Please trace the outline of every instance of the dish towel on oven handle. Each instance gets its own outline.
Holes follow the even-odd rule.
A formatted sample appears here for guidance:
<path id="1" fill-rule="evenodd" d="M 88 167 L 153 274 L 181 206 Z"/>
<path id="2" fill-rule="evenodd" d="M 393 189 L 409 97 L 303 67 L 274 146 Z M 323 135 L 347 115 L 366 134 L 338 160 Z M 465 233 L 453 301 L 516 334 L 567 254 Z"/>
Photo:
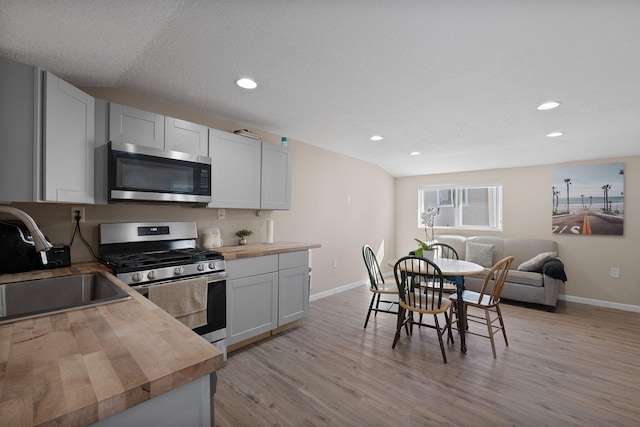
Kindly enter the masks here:
<path id="1" fill-rule="evenodd" d="M 207 324 L 207 278 L 196 278 L 194 279 L 184 280 L 163 284 L 149 286 L 149 300 L 177 319 L 190 328 L 193 329 Z"/>

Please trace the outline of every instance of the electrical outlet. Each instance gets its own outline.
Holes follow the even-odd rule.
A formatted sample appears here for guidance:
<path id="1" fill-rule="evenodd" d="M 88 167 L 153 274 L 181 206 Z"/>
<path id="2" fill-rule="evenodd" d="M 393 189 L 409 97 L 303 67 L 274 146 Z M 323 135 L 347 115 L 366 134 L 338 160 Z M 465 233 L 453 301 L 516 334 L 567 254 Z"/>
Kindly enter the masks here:
<path id="1" fill-rule="evenodd" d="M 71 210 L 71 223 L 74 224 L 76 223 L 76 212 L 79 212 L 80 218 L 80 223 L 84 223 L 86 219 L 85 214 L 85 208 L 83 207 L 72 207 Z"/>
<path id="2" fill-rule="evenodd" d="M 619 278 L 620 276 L 620 268 L 614 267 L 613 266 L 610 270 L 610 277 L 613 278 Z"/>
<path id="3" fill-rule="evenodd" d="M 225 209 L 218 209 L 218 220 L 224 220 L 226 217 L 226 213 Z"/>

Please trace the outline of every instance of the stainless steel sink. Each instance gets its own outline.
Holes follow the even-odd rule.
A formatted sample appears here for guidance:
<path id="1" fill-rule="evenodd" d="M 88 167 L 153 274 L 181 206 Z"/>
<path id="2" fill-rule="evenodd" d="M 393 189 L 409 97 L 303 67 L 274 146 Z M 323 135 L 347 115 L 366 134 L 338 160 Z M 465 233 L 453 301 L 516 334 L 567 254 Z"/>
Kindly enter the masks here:
<path id="1" fill-rule="evenodd" d="M 0 289 L 0 324 L 18 320 L 93 306 L 129 299 L 130 295 L 100 272 L 88 274 L 82 274 L 1 284 Z"/>

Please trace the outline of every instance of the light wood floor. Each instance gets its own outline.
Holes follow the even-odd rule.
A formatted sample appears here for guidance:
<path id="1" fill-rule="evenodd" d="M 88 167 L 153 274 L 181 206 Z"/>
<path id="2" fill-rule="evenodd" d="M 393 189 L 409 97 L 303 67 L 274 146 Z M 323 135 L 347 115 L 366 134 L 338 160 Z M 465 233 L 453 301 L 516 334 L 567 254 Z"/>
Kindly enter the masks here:
<path id="1" fill-rule="evenodd" d="M 395 316 L 380 314 L 371 320 L 365 331 L 363 325 L 370 294 L 365 286 L 311 302 L 310 314 L 301 326 L 234 352 L 220 371 L 216 398 L 216 426 L 425 426 L 438 425 L 475 426 L 640 426 L 640 314 L 559 301 L 557 313 L 549 313 L 542 309 L 502 303 L 510 346 L 506 347 L 501 336 L 496 341 L 497 359 L 493 359 L 488 339 L 467 335 L 468 353 L 460 353 L 459 341 L 447 347 L 448 364 L 444 366 L 434 330 L 422 328 L 409 338 L 403 333 L 395 350 L 391 349 L 395 325 Z"/>

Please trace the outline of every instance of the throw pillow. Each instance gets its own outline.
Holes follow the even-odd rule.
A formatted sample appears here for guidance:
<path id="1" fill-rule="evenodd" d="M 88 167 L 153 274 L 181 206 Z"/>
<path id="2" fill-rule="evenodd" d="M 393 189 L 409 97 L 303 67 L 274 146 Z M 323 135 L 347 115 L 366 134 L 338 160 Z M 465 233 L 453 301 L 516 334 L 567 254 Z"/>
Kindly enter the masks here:
<path id="1" fill-rule="evenodd" d="M 482 266 L 486 268 L 491 268 L 493 265 L 493 253 L 494 245 L 490 244 L 483 244 L 470 242 L 466 242 L 466 261 L 473 262 Z"/>
<path id="2" fill-rule="evenodd" d="M 524 262 L 518 266 L 517 270 L 523 271 L 536 272 L 541 272 L 542 267 L 546 262 L 556 258 L 557 254 L 556 252 L 545 252 L 537 255 L 529 260 Z"/>

